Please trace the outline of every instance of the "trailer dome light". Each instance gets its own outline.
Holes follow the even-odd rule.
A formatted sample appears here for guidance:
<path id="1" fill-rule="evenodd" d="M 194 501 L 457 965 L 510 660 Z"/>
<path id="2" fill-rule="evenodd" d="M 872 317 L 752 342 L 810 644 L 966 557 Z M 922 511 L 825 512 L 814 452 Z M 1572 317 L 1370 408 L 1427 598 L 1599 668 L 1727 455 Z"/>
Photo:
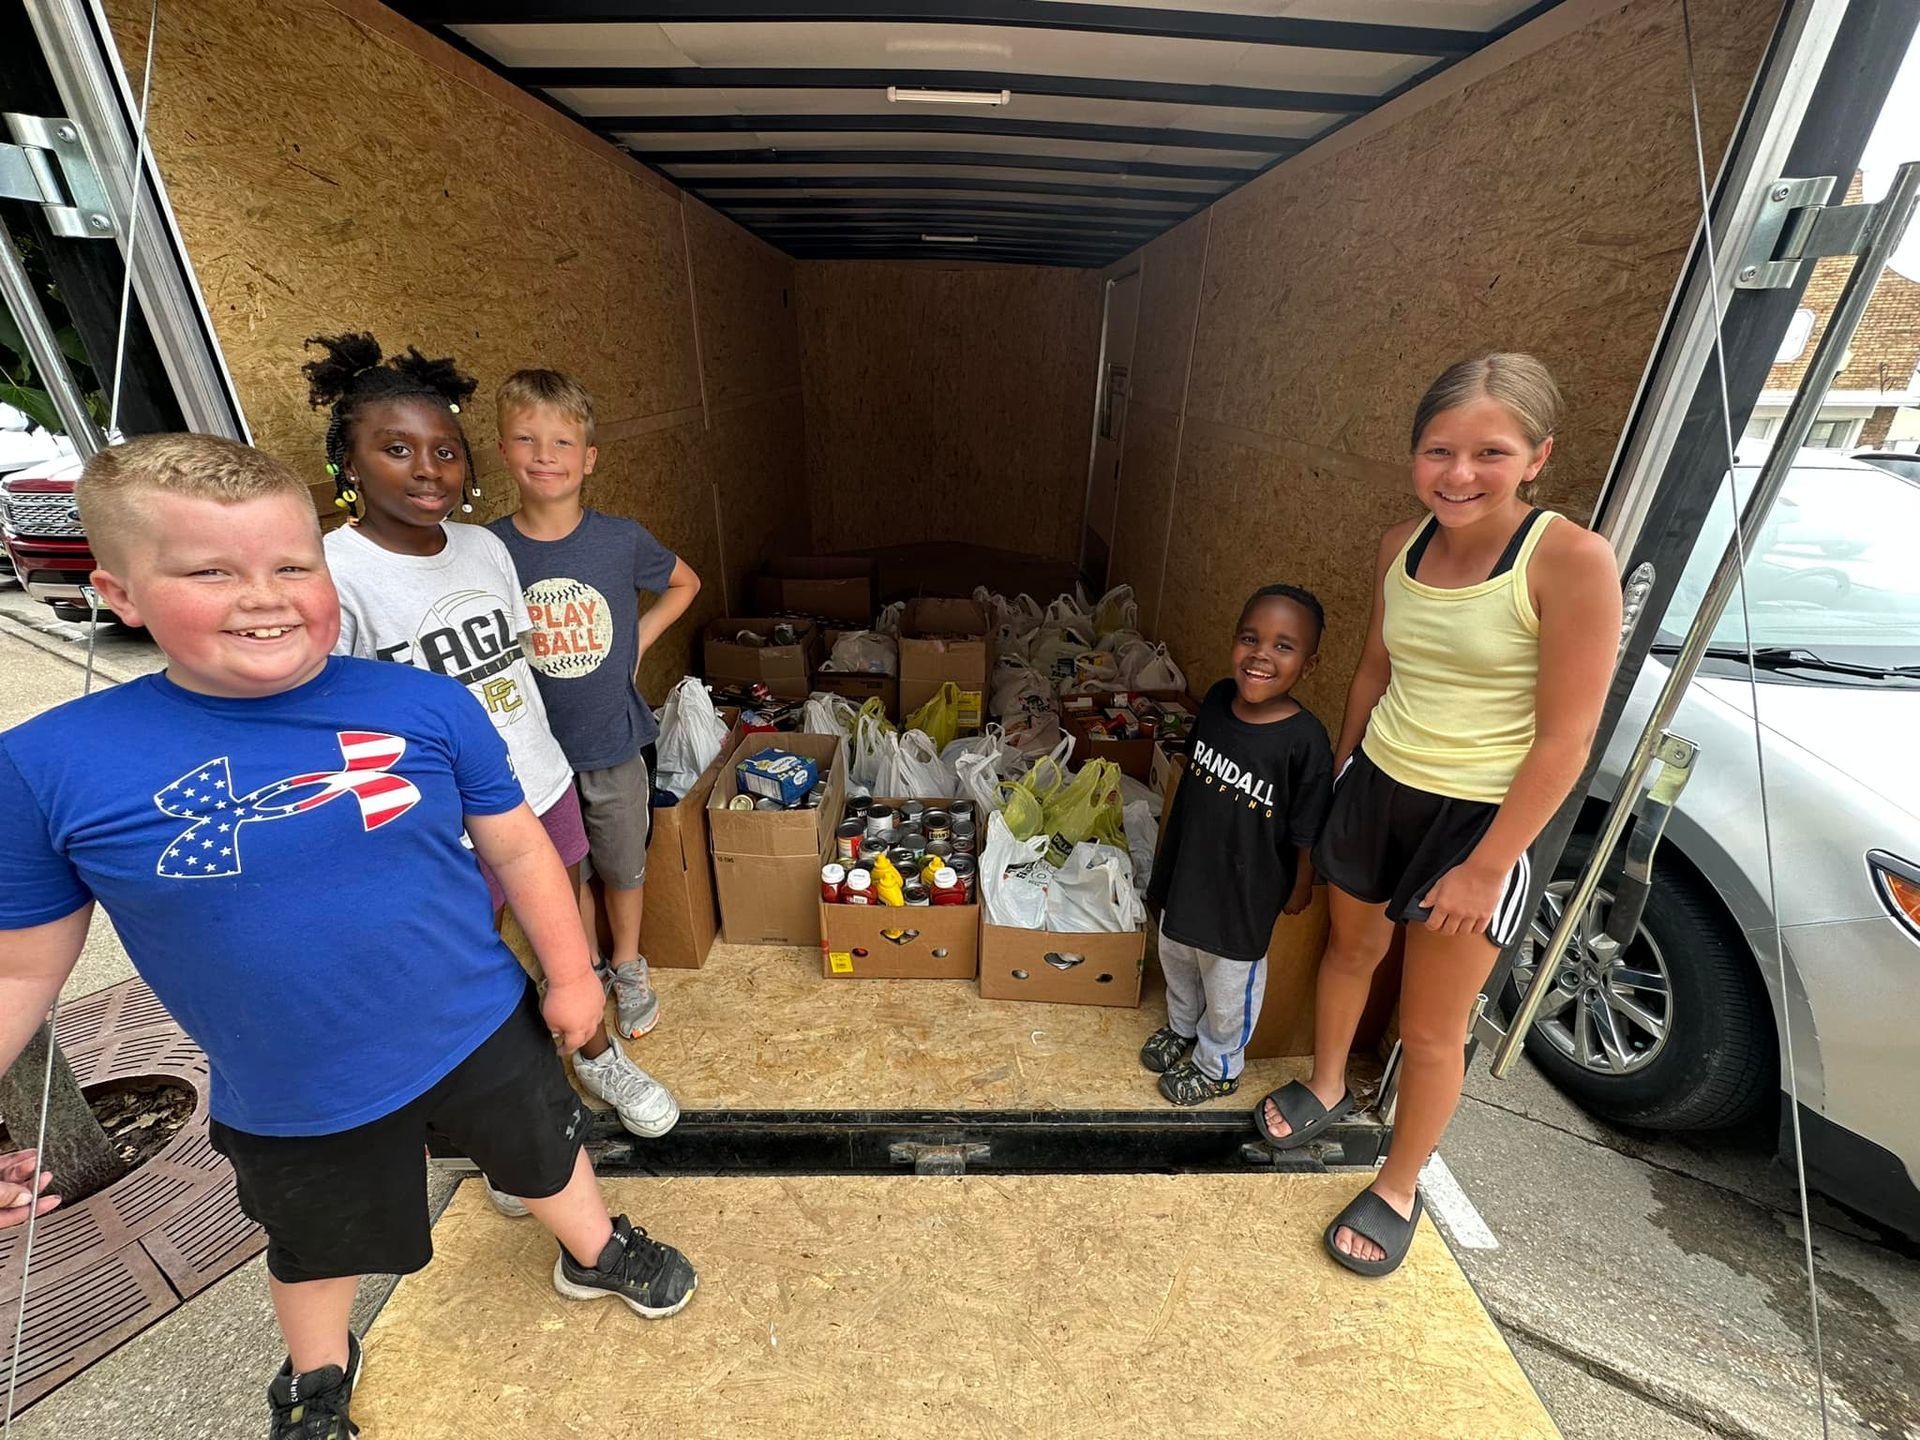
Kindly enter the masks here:
<path id="1" fill-rule="evenodd" d="M 928 243 L 951 244 L 978 244 L 978 235 L 923 233 L 921 237 L 922 241 Z"/>
<path id="2" fill-rule="evenodd" d="M 1009 104 L 1012 97 L 1009 90 L 986 91 L 915 88 L 889 86 L 886 94 L 891 103 L 915 103 L 988 106 L 1003 106 Z"/>

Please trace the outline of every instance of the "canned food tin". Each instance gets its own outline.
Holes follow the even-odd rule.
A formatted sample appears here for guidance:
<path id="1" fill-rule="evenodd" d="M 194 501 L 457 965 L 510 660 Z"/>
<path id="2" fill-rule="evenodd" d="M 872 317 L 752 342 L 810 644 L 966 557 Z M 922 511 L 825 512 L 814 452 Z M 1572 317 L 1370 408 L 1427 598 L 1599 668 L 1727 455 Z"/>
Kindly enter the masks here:
<path id="1" fill-rule="evenodd" d="M 950 813 L 944 810 L 928 810 L 922 818 L 922 827 L 929 840 L 949 840 L 952 832 L 952 821 Z"/>
<path id="2" fill-rule="evenodd" d="M 917 858 L 911 850 L 904 846 L 896 846 L 887 851 L 887 858 L 903 876 L 909 874 L 916 868 Z"/>
<path id="3" fill-rule="evenodd" d="M 847 818 L 859 818 L 864 819 L 871 805 L 870 797 L 860 796 L 848 796 L 845 803 L 845 814 Z"/>
<path id="4" fill-rule="evenodd" d="M 891 807 L 876 803 L 869 806 L 865 817 L 867 834 L 878 835 L 881 831 L 893 828 L 895 821 L 895 813 Z"/>
<path id="5" fill-rule="evenodd" d="M 924 855 L 927 839 L 923 832 L 916 828 L 904 828 L 897 833 L 896 843 L 917 855 Z"/>
<path id="6" fill-rule="evenodd" d="M 914 825 L 919 823 L 926 810 L 926 806 L 918 800 L 905 800 L 899 808 L 901 815 L 907 824 Z"/>
<path id="7" fill-rule="evenodd" d="M 749 811 L 755 809 L 755 799 L 752 795 L 742 794 L 731 798 L 728 803 L 728 809 L 735 811 Z"/>
<path id="8" fill-rule="evenodd" d="M 857 858 L 860 846 L 860 842 L 864 835 L 864 823 L 858 819 L 850 819 L 842 822 L 836 829 L 836 854 L 843 862 Z"/>
<path id="9" fill-rule="evenodd" d="M 847 878 L 847 872 L 844 867 L 836 863 L 830 863 L 822 867 L 821 876 L 821 891 L 823 901 L 827 903 L 837 903 L 841 900 Z"/>
<path id="10" fill-rule="evenodd" d="M 974 801 L 964 799 L 953 802 L 949 809 L 950 816 L 954 822 L 965 820 L 971 824 L 975 822 L 977 817 L 977 807 Z"/>
<path id="11" fill-rule="evenodd" d="M 910 907 L 919 906 L 927 906 L 931 904 L 931 896 L 927 886 L 921 880 L 915 879 L 906 882 L 903 888 L 903 897 L 906 905 Z"/>
<path id="12" fill-rule="evenodd" d="M 754 809 L 761 811 L 782 811 L 787 808 L 778 801 L 769 797 L 761 797 L 755 803 Z"/>
<path id="13" fill-rule="evenodd" d="M 954 814 L 952 822 L 952 829 L 955 835 L 977 835 L 977 821 L 972 818 Z"/>
<path id="14" fill-rule="evenodd" d="M 957 854 L 952 859 L 949 866 L 964 889 L 968 903 L 974 903 L 977 895 L 977 863 L 973 856 Z"/>
<path id="15" fill-rule="evenodd" d="M 943 861 L 953 855 L 954 849 L 950 841 L 944 840 L 931 839 L 927 842 L 926 853 L 929 858 L 936 858 Z"/>
<path id="16" fill-rule="evenodd" d="M 870 835 L 863 838 L 860 843 L 857 856 L 858 860 L 869 865 L 873 861 L 887 854 L 887 846 L 876 837 Z"/>
<path id="17" fill-rule="evenodd" d="M 960 835 L 956 833 L 952 842 L 953 850 L 955 857 L 977 855 L 977 838 L 972 835 Z"/>
<path id="18" fill-rule="evenodd" d="M 826 787 L 823 782 L 815 785 L 808 793 L 804 801 L 804 808 L 811 810 L 819 809 L 825 800 Z"/>
<path id="19" fill-rule="evenodd" d="M 877 832 L 868 829 L 868 838 L 877 841 L 886 849 L 892 849 L 900 843 L 899 832 L 891 827 Z"/>

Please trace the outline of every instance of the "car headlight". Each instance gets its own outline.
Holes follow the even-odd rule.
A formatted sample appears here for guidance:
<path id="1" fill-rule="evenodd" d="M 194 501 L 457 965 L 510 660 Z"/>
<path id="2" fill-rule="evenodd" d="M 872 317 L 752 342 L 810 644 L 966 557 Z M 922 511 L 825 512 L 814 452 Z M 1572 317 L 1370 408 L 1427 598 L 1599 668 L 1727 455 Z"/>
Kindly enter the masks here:
<path id="1" fill-rule="evenodd" d="M 1920 867 L 1888 852 L 1876 850 L 1868 853 L 1867 859 L 1877 892 L 1890 913 L 1916 941 L 1920 941 Z"/>

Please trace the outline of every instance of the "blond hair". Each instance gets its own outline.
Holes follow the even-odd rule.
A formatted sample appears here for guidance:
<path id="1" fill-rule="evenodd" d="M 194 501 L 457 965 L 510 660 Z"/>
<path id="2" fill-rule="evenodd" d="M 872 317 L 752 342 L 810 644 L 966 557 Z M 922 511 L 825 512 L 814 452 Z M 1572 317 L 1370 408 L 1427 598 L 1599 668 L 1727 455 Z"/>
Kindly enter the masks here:
<path id="1" fill-rule="evenodd" d="M 1521 352 L 1493 353 L 1454 364 L 1433 382 L 1419 403 L 1413 421 L 1410 449 L 1417 451 L 1426 429 L 1438 415 L 1485 397 L 1499 404 L 1517 420 L 1531 447 L 1536 451 L 1556 433 L 1564 408 L 1563 397 L 1550 372 L 1539 359 Z M 1522 498 L 1531 500 L 1532 481 L 1523 487 Z"/>
<path id="2" fill-rule="evenodd" d="M 594 445 L 596 432 L 593 402 L 590 392 L 570 375 L 551 369 L 532 368 L 516 371 L 500 384 L 496 397 L 498 427 L 504 433 L 512 415 L 538 407 L 550 407 L 583 427 L 586 445 Z"/>
<path id="3" fill-rule="evenodd" d="M 310 488 L 284 462 L 242 443 L 212 435 L 179 433 L 142 436 L 99 452 L 87 461 L 76 489 L 76 502 L 92 550 L 110 564 L 122 557 L 127 536 L 137 527 L 138 501 L 143 494 L 157 492 L 214 500 L 227 505 L 278 494 L 297 495 L 311 511 Z"/>

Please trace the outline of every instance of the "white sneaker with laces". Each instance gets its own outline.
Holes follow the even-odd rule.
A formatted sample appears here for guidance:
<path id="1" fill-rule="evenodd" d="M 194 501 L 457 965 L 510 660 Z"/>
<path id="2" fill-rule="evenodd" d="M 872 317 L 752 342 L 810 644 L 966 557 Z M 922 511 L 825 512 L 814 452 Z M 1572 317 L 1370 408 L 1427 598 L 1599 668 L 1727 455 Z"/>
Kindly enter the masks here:
<path id="1" fill-rule="evenodd" d="M 531 1212 L 521 1199 L 495 1188 L 490 1180 L 483 1175 L 483 1183 L 490 1201 L 501 1214 L 509 1218 L 523 1218 L 529 1216 Z"/>
<path id="2" fill-rule="evenodd" d="M 575 1073 L 582 1087 L 595 1097 L 613 1106 L 626 1130 L 646 1138 L 656 1138 L 669 1132 L 677 1122 L 681 1111 L 675 1099 L 666 1088 L 629 1059 L 616 1041 L 597 1060 L 577 1052 L 574 1057 Z"/>

